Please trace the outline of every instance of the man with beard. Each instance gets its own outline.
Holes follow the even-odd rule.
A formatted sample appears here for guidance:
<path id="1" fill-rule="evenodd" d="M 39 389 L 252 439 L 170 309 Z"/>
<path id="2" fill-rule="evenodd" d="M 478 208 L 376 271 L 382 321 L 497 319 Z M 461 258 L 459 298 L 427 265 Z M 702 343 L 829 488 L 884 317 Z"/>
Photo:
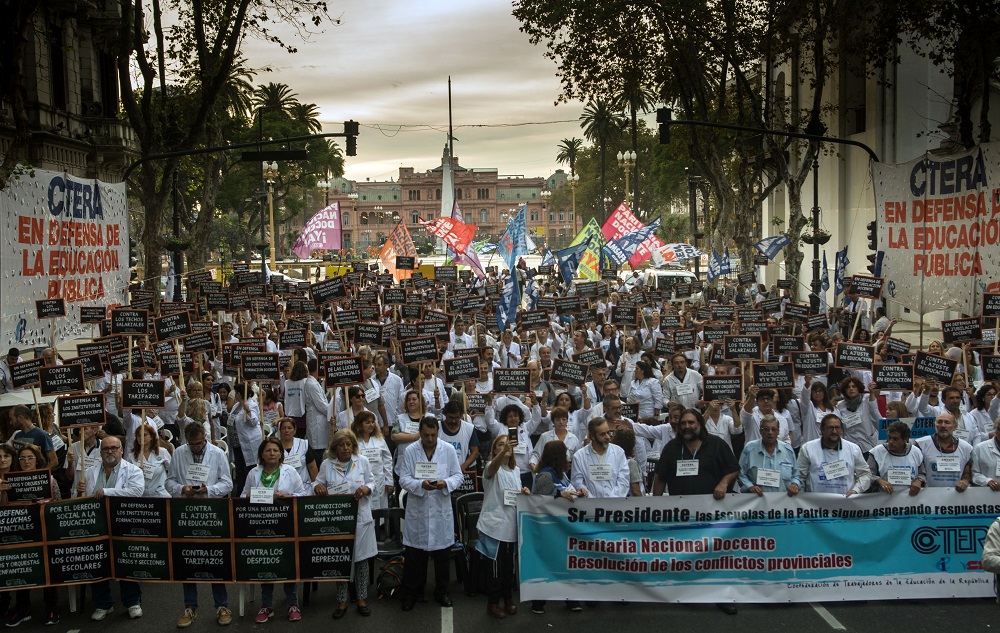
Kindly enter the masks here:
<path id="1" fill-rule="evenodd" d="M 588 424 L 589 444 L 575 453 L 572 460 L 572 484 L 582 495 L 597 498 L 626 498 L 630 489 L 629 469 L 626 455 L 620 447 L 611 443 L 611 435 L 607 420 L 603 418 L 592 418 Z"/>

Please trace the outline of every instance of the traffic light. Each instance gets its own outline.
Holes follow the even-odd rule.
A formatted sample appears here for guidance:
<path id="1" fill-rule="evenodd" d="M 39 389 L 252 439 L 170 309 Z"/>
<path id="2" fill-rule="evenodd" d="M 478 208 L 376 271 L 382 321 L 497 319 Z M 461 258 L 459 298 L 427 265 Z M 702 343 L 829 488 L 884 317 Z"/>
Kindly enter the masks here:
<path id="1" fill-rule="evenodd" d="M 659 144 L 670 144 L 670 125 L 672 117 L 672 110 L 669 108 L 659 108 L 657 111 L 657 122 L 659 125 Z"/>
<path id="2" fill-rule="evenodd" d="M 129 243 L 128 266 L 131 268 L 138 264 L 137 243 L 136 241 L 130 238 Z"/>
<path id="3" fill-rule="evenodd" d="M 359 133 L 359 123 L 355 121 L 352 120 L 344 122 L 344 130 L 346 137 L 346 156 L 357 156 L 357 137 Z"/>
<path id="4" fill-rule="evenodd" d="M 877 230 L 877 221 L 872 221 L 867 224 L 868 234 L 868 242 L 869 250 L 874 251 L 878 251 Z"/>
<path id="5" fill-rule="evenodd" d="M 872 253 L 866 256 L 866 257 L 869 262 L 867 269 L 872 276 L 876 276 L 876 269 L 877 253 Z"/>

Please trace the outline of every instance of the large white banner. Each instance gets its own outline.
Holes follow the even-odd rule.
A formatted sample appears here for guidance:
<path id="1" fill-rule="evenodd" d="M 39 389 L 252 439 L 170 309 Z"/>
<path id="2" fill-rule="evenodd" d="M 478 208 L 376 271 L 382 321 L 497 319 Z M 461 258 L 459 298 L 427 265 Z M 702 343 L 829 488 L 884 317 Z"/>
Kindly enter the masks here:
<path id="1" fill-rule="evenodd" d="M 884 253 L 881 275 L 887 279 L 887 297 L 922 314 L 937 310 L 952 310 L 971 315 L 980 312 L 982 292 L 1000 292 L 1000 147 L 994 143 L 979 146 L 965 153 L 939 156 L 930 154 L 901 165 L 872 164 L 872 175 L 875 188 L 879 251 Z"/>
<path id="2" fill-rule="evenodd" d="M 930 488 L 911 498 L 906 491 L 851 496 L 805 493 L 790 498 L 785 493 L 732 494 L 718 502 L 710 495 L 576 500 L 519 495 L 517 503 L 519 531 L 520 593 L 521 600 L 614 600 L 699 603 L 726 602 L 795 602 L 887 599 L 973 598 L 993 596 L 993 575 L 981 570 L 982 543 L 992 522 L 1000 512 L 1000 495 L 984 487 L 959 493 L 952 489 Z"/>
<path id="3" fill-rule="evenodd" d="M 0 239 L 0 280 L 0 322 L 3 352 L 9 347 L 45 346 L 51 342 L 54 332 L 57 342 L 89 332 L 90 326 L 79 325 L 79 307 L 123 303 L 128 281 L 128 232 L 126 186 L 79 178 L 63 173 L 37 170 L 12 180 L 0 194 L 0 213 L 3 229 Z M 36 300 L 64 298 L 67 317 L 40 321 L 36 317 Z"/>

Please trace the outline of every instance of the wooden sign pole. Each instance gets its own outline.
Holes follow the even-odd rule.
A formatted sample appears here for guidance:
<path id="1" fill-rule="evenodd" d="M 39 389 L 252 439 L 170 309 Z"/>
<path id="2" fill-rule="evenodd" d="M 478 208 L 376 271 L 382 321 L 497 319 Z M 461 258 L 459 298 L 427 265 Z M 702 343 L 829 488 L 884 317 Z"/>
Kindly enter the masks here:
<path id="1" fill-rule="evenodd" d="M 140 440 L 139 463 L 140 468 L 143 467 L 145 443 L 146 439 L 145 424 L 146 426 L 146 416 L 145 407 L 139 411 L 141 411 Z"/>
<path id="2" fill-rule="evenodd" d="M 862 303 L 860 299 L 856 305 L 856 314 L 854 324 L 852 329 L 851 334 L 850 340 L 853 341 L 855 336 L 856 331 L 859 323 L 862 311 L 861 307 Z"/>

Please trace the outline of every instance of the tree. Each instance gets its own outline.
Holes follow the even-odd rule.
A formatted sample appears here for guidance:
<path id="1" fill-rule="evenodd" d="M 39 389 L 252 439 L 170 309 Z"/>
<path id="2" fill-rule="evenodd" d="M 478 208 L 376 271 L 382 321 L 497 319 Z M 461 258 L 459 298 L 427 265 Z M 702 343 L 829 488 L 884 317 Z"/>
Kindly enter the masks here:
<path id="1" fill-rule="evenodd" d="M 583 140 L 575 137 L 567 139 L 562 139 L 558 146 L 558 152 L 556 158 L 557 162 L 561 164 L 568 164 L 570 168 L 570 175 L 572 176 L 576 174 L 575 167 L 577 157 L 583 146 Z"/>
<path id="2" fill-rule="evenodd" d="M 619 114 L 613 111 L 610 104 L 602 99 L 596 99 L 588 104 L 580 118 L 585 137 L 598 146 L 600 154 L 600 202 L 606 218 L 608 211 L 605 207 L 606 189 L 606 163 L 607 145 L 619 139 L 626 124 L 624 118 Z"/>
<path id="3" fill-rule="evenodd" d="M 6 187 L 8 180 L 22 162 L 27 160 L 32 133 L 30 120 L 26 108 L 26 93 L 24 84 L 23 61 L 27 57 L 31 42 L 30 36 L 37 12 L 41 4 L 41 0 L 3 0 L 0 6 L 8 26 L 0 30 L 0 101 L 9 101 L 14 127 L 14 132 L 9 146 L 5 149 L 0 167 L 0 190 Z"/>

